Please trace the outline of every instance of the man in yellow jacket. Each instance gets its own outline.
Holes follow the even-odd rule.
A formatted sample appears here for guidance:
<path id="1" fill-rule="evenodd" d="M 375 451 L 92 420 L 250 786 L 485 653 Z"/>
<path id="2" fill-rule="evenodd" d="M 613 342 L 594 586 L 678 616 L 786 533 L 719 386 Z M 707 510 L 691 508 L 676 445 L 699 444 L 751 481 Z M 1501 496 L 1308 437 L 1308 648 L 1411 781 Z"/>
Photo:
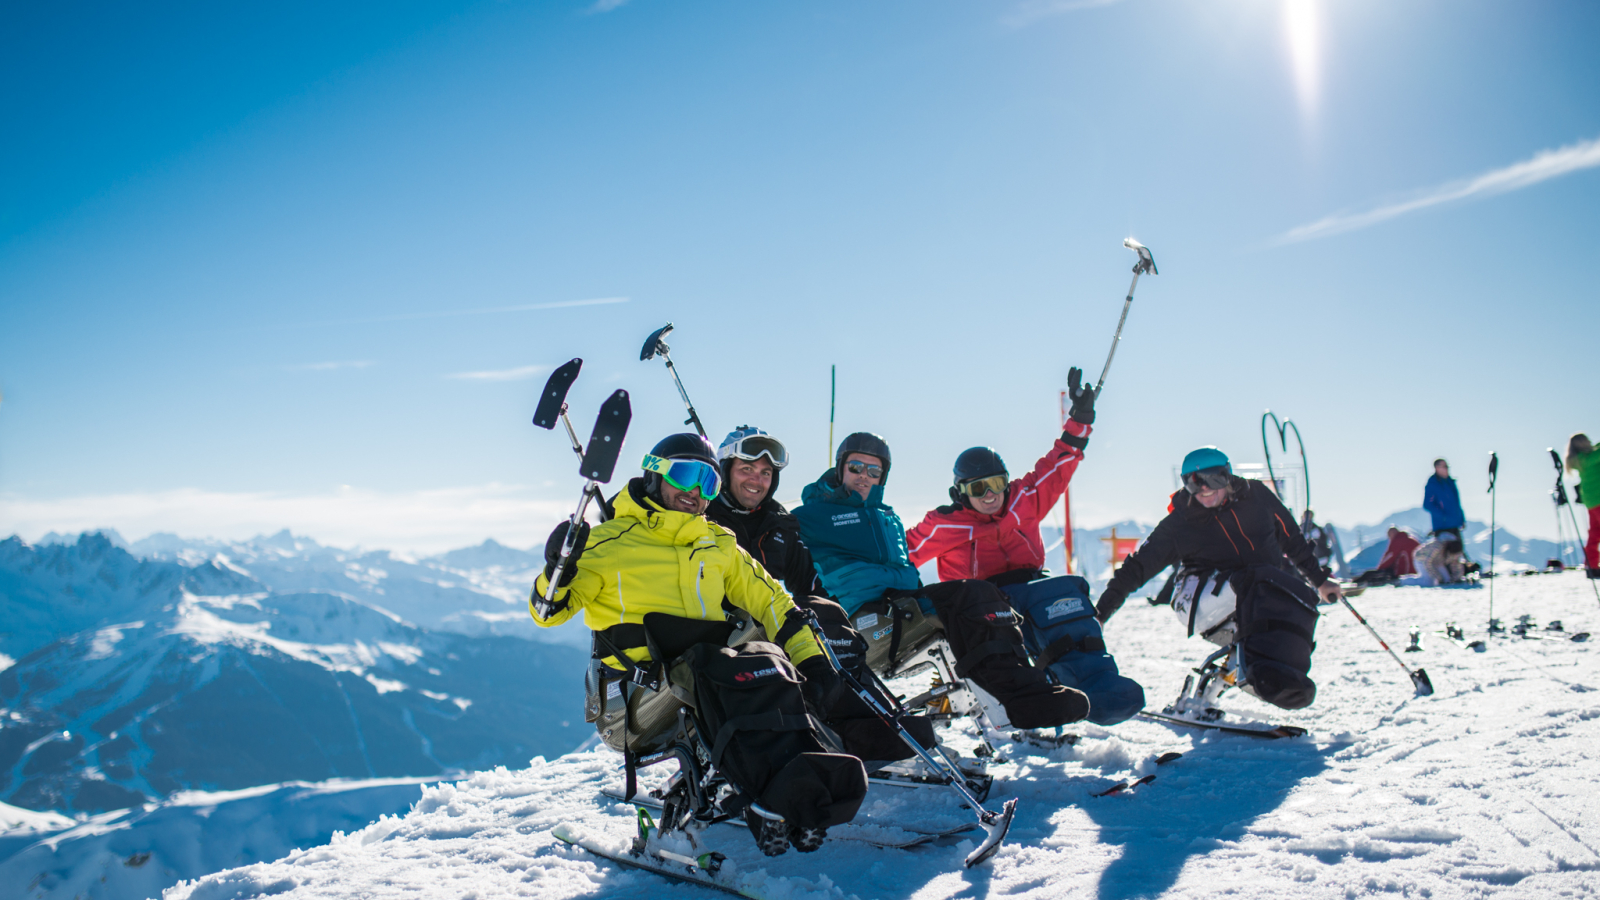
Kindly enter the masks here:
<path id="1" fill-rule="evenodd" d="M 776 672 L 782 682 L 785 661 L 793 664 L 788 680 L 812 708 L 827 708 L 838 696 L 842 682 L 781 584 L 738 544 L 732 532 L 705 519 L 703 512 L 721 487 L 721 474 L 710 446 L 696 434 L 677 434 L 660 441 L 643 460 L 644 476 L 632 479 L 608 504 L 609 519 L 591 529 L 582 523 L 576 546 L 561 576 L 547 617 L 530 601 L 530 610 L 538 626 L 558 626 L 582 612 L 585 624 L 595 632 L 594 660 L 587 683 L 586 720 L 594 722 L 605 744 L 632 757 L 663 751 L 675 736 L 678 713 L 685 706 L 695 706 L 713 680 L 687 670 L 682 658 L 654 660 L 648 642 L 659 639 L 663 621 L 658 618 L 647 636 L 645 617 L 653 612 L 675 617 L 668 625 L 681 634 L 734 618 L 758 622 L 776 646 L 765 645 L 778 662 L 743 673 L 750 678 Z M 534 586 L 534 595 L 543 598 L 569 527 L 565 521 L 551 535 L 546 548 L 547 567 Z M 789 836 L 799 850 L 820 847 L 823 827 L 798 828 Z M 759 794 L 760 786 L 742 785 Z M 849 794 L 847 784 L 833 786 Z"/>

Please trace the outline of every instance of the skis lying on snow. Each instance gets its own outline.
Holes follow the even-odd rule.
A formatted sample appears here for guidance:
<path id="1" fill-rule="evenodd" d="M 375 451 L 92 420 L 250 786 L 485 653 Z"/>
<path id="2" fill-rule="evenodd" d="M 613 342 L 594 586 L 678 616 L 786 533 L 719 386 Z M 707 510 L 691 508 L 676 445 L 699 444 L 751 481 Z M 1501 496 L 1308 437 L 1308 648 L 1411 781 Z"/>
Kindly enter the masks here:
<path id="1" fill-rule="evenodd" d="M 725 858 L 721 853 L 710 852 L 691 857 L 660 847 L 653 847 L 647 838 L 638 839 L 626 850 L 613 849 L 592 835 L 563 822 L 552 829 L 552 836 L 563 842 L 626 867 L 651 872 L 679 882 L 710 888 L 754 900 L 766 900 L 767 895 L 755 886 L 747 886 L 733 872 L 724 872 L 722 868 Z"/>
<path id="2" fill-rule="evenodd" d="M 890 849 L 904 849 L 970 831 L 978 827 L 975 823 L 968 822 L 951 828 L 935 829 L 915 824 L 887 824 L 865 821 L 848 823 L 830 828 L 828 834 L 829 839 L 850 841 Z M 659 812 L 664 806 L 659 798 L 641 793 L 626 801 L 620 791 L 606 787 L 602 792 L 607 797 Z M 749 828 L 744 818 L 735 816 L 718 823 Z"/>
<path id="3" fill-rule="evenodd" d="M 1215 730 L 1227 733 L 1268 739 L 1289 738 L 1306 736 L 1309 732 L 1302 727 L 1224 718 L 1219 710 L 1216 718 L 1189 717 L 1165 712 L 1140 711 L 1138 715 L 1144 718 L 1194 728 Z"/>
<path id="4" fill-rule="evenodd" d="M 1091 795 L 1095 797 L 1104 797 L 1126 793 L 1156 780 L 1156 774 L 1152 773 L 1132 780 L 1125 780 L 1117 783 L 1105 790 Z M 1155 764 L 1159 766 L 1173 762 L 1181 758 L 1184 754 L 1176 752 L 1166 752 L 1155 759 Z"/>

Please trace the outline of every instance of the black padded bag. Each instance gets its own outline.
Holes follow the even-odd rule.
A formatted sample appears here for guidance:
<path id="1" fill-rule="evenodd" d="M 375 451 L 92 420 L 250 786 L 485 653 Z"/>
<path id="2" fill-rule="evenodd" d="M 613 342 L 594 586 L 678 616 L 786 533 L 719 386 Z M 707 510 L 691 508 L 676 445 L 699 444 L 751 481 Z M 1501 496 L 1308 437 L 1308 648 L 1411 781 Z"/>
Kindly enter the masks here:
<path id="1" fill-rule="evenodd" d="M 1315 644 L 1314 633 L 1318 617 L 1316 592 L 1298 575 L 1269 565 L 1255 565 L 1236 573 L 1230 580 L 1238 600 L 1237 606 L 1238 640 L 1242 645 L 1249 688 L 1261 699 L 1285 709 L 1298 709 L 1311 705 L 1315 698 L 1316 685 L 1308 676 Z"/>
<path id="2" fill-rule="evenodd" d="M 1002 703 L 1013 726 L 1020 728 L 1050 727 L 1081 720 L 1090 713 L 1088 700 L 1081 691 L 1056 687 L 1043 670 L 1034 667 L 1027 654 L 1018 616 L 1001 590 L 986 581 L 966 580 L 935 584 L 925 589 L 945 630 L 945 635 L 955 657 L 955 673 L 959 678 L 970 679 Z"/>
<path id="3" fill-rule="evenodd" d="M 831 709 L 820 712 L 827 725 L 838 735 L 846 752 L 863 760 L 887 762 L 910 758 L 914 753 L 891 726 L 887 724 L 852 690 L 846 689 Z M 897 704 L 881 690 L 866 662 L 868 643 L 862 634 L 850 626 L 850 616 L 835 601 L 814 597 L 805 599 L 806 607 L 815 612 L 824 638 L 832 649 L 841 667 L 859 683 L 876 693 L 881 704 L 887 709 L 894 710 Z M 904 715 L 901 724 L 923 748 L 932 748 L 937 743 L 933 722 L 925 717 Z"/>
<path id="4" fill-rule="evenodd" d="M 826 827 L 850 821 L 858 810 L 867 790 L 866 774 L 858 757 L 827 752 L 816 733 L 821 725 L 808 714 L 800 688 L 803 679 L 778 646 L 764 642 L 751 642 L 732 648 L 703 643 L 691 647 L 681 658 L 694 675 L 695 721 L 711 750 L 712 763 L 731 783 L 762 806 L 800 827 Z"/>

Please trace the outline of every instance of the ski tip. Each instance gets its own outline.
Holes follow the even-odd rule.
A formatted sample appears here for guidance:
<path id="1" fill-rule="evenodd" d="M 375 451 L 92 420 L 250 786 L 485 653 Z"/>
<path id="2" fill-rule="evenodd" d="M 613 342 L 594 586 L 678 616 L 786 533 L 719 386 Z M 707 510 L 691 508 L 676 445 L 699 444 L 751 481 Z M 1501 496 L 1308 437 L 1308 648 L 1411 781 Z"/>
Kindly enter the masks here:
<path id="1" fill-rule="evenodd" d="M 1156 765 L 1163 765 L 1175 761 L 1183 756 L 1182 753 L 1173 751 L 1164 753 L 1155 760 Z"/>
<path id="2" fill-rule="evenodd" d="M 965 859 L 965 866 L 971 868 L 991 858 L 999 849 L 1005 838 L 1015 814 L 1018 800 L 1014 798 L 1005 802 L 1000 812 L 996 813 L 984 812 L 980 817 L 980 824 L 987 833 L 985 840 Z"/>

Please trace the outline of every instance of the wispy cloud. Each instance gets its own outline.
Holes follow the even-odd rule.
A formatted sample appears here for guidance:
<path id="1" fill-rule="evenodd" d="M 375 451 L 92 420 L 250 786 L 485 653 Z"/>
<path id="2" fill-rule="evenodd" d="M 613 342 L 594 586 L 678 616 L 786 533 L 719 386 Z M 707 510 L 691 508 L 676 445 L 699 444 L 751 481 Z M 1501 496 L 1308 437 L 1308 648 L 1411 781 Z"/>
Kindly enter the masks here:
<path id="1" fill-rule="evenodd" d="M 331 361 L 287 366 L 283 367 L 289 371 L 329 371 L 348 368 L 353 368 L 357 369 L 369 367 L 376 364 L 372 361 Z"/>
<path id="2" fill-rule="evenodd" d="M 1600 137 L 1551 150 L 1541 151 L 1529 159 L 1464 180 L 1452 182 L 1419 192 L 1410 198 L 1362 211 L 1341 212 L 1289 230 L 1276 241 L 1279 245 L 1320 238 L 1364 228 L 1410 213 L 1449 202 L 1482 198 L 1525 188 L 1561 176 L 1600 165 Z"/>
<path id="3" fill-rule="evenodd" d="M 1043 19 L 1079 11 L 1115 5 L 1126 0 L 1026 0 L 1001 19 L 1003 24 L 1013 27 L 1022 27 Z"/>
<path id="4" fill-rule="evenodd" d="M 625 297 L 602 298 L 562 301 L 462 310 L 441 310 L 394 314 L 390 315 L 311 322 L 289 323 L 268 327 L 278 329 L 351 325 L 454 317 L 498 314 L 627 303 L 631 298 Z"/>
<path id="5" fill-rule="evenodd" d="M 597 0 L 590 7 L 588 12 L 598 14 L 612 11 L 621 7 L 626 4 L 630 0 Z"/>
<path id="6" fill-rule="evenodd" d="M 224 492 L 188 488 L 162 491 L 103 494 L 46 499 L 0 494 L 0 536 L 16 533 L 32 541 L 51 531 L 67 534 L 110 527 L 133 541 L 158 531 L 239 541 L 285 528 L 337 546 L 355 545 L 428 553 L 476 544 L 490 536 L 511 546 L 541 546 L 551 527 L 570 512 L 570 501 L 551 497 L 552 489 L 493 483 L 405 492 L 383 492 L 347 486 L 317 493 Z"/>
<path id="7" fill-rule="evenodd" d="M 449 374 L 443 377 L 451 379 L 487 381 L 511 381 L 527 379 L 544 372 L 549 371 L 549 367 L 541 365 L 531 365 L 500 370 L 495 370 L 464 372 Z"/>

